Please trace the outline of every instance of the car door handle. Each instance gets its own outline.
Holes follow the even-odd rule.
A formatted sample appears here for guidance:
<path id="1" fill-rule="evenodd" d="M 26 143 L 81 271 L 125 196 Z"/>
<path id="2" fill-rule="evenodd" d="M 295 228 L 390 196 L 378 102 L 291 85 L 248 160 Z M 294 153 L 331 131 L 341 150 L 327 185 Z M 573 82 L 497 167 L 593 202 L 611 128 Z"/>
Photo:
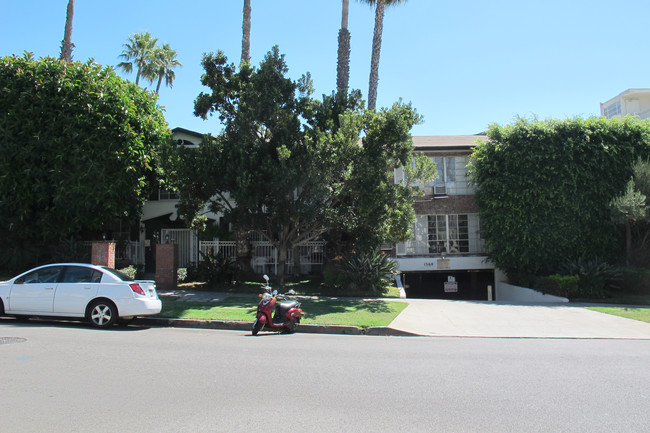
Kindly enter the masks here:
<path id="1" fill-rule="evenodd" d="M 52 287 L 46 287 L 45 290 L 54 290 L 54 288 Z"/>

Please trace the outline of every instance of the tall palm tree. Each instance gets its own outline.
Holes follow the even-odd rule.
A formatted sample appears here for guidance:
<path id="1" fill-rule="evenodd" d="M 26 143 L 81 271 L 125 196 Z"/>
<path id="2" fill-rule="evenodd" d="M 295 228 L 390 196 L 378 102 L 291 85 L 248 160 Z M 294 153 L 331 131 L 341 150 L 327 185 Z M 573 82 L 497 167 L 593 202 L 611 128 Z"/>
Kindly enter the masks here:
<path id="1" fill-rule="evenodd" d="M 368 109 L 374 110 L 376 106 L 377 90 L 379 77 L 378 76 L 379 62 L 382 38 L 384 11 L 386 6 L 407 2 L 404 0 L 360 0 L 371 5 L 375 5 L 376 9 L 375 14 L 375 25 L 373 37 L 373 41 L 371 63 L 371 68 L 369 81 L 368 104 Z"/>
<path id="2" fill-rule="evenodd" d="M 144 76 L 152 82 L 157 79 L 157 85 L 155 93 L 159 95 L 159 90 L 164 77 L 166 86 L 172 87 L 175 76 L 174 68 L 183 65 L 176 59 L 177 51 L 173 50 L 169 44 L 166 43 L 161 47 L 154 49 L 152 62 L 148 66 L 142 76 Z"/>
<path id="3" fill-rule="evenodd" d="M 134 64 L 137 69 L 136 79 L 135 83 L 139 85 L 139 80 L 143 75 L 147 67 L 152 61 L 157 42 L 157 38 L 153 38 L 148 32 L 134 34 L 130 37 L 127 43 L 123 44 L 124 49 L 122 53 L 119 57 L 126 60 L 118 64 L 118 67 L 129 73 L 134 69 Z"/>
<path id="4" fill-rule="evenodd" d="M 251 20 L 251 0 L 244 0 L 243 15 L 243 20 L 242 29 L 243 33 L 242 38 L 242 45 L 241 64 L 247 63 L 250 64 L 250 42 Z"/>
<path id="5" fill-rule="evenodd" d="M 75 45 L 71 42 L 72 28 L 75 0 L 69 0 L 67 7 L 66 20 L 64 34 L 64 38 L 62 42 L 60 60 L 67 62 L 72 62 L 72 50 Z"/>
<path id="6" fill-rule="evenodd" d="M 350 41 L 351 36 L 348 30 L 348 12 L 349 0 L 342 0 L 342 19 L 338 37 L 338 51 L 337 74 L 337 91 L 340 93 L 347 93 L 349 78 Z"/>

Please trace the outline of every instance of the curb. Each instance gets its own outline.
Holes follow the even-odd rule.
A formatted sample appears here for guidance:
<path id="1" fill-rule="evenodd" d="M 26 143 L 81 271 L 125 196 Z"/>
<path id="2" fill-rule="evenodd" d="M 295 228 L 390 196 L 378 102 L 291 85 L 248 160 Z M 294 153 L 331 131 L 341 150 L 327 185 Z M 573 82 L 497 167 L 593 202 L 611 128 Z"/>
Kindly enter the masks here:
<path id="1" fill-rule="evenodd" d="M 132 323 L 137 325 L 148 326 L 167 327 L 188 328 L 251 331 L 252 323 L 250 322 L 207 320 L 179 319 L 151 318 L 143 317 L 139 317 Z M 416 336 L 418 335 L 386 327 L 370 327 L 364 330 L 354 326 L 336 325 L 301 324 L 295 332 L 300 333 L 353 335 L 392 336 Z"/>

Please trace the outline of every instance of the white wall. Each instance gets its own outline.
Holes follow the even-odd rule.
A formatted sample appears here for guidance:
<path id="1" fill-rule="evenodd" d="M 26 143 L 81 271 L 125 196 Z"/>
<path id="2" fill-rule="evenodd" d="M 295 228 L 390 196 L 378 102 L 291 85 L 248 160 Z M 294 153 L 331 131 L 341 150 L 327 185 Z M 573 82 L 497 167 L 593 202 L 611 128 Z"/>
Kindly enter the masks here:
<path id="1" fill-rule="evenodd" d="M 567 298 L 544 294 L 534 290 L 509 284 L 499 280 L 496 285 L 496 301 L 506 302 L 529 303 L 547 303 L 570 302 Z"/>

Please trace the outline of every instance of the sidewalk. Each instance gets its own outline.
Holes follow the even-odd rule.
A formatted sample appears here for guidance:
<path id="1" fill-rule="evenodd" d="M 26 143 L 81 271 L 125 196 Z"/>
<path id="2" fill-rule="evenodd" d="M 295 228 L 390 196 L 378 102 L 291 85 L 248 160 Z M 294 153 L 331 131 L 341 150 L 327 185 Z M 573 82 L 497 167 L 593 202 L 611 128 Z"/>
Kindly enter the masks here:
<path id="1" fill-rule="evenodd" d="M 650 339 L 650 323 L 643 322 L 588 310 L 585 304 L 513 304 L 500 302 L 411 299 L 385 299 L 389 301 L 402 301 L 410 304 L 386 327 L 377 327 L 366 330 L 365 335 L 405 335 L 451 337 L 528 338 L 607 339 Z M 242 330 L 250 331 L 252 323 L 197 320 L 139 318 L 138 323 L 157 326 L 191 327 Z M 217 302 L 231 295 L 227 293 L 213 292 L 194 292 L 177 290 L 160 292 L 166 296 L 178 296 L 177 301 Z M 301 324 L 297 332 L 348 334 L 358 335 L 365 333 L 353 326 L 333 326 Z"/>

